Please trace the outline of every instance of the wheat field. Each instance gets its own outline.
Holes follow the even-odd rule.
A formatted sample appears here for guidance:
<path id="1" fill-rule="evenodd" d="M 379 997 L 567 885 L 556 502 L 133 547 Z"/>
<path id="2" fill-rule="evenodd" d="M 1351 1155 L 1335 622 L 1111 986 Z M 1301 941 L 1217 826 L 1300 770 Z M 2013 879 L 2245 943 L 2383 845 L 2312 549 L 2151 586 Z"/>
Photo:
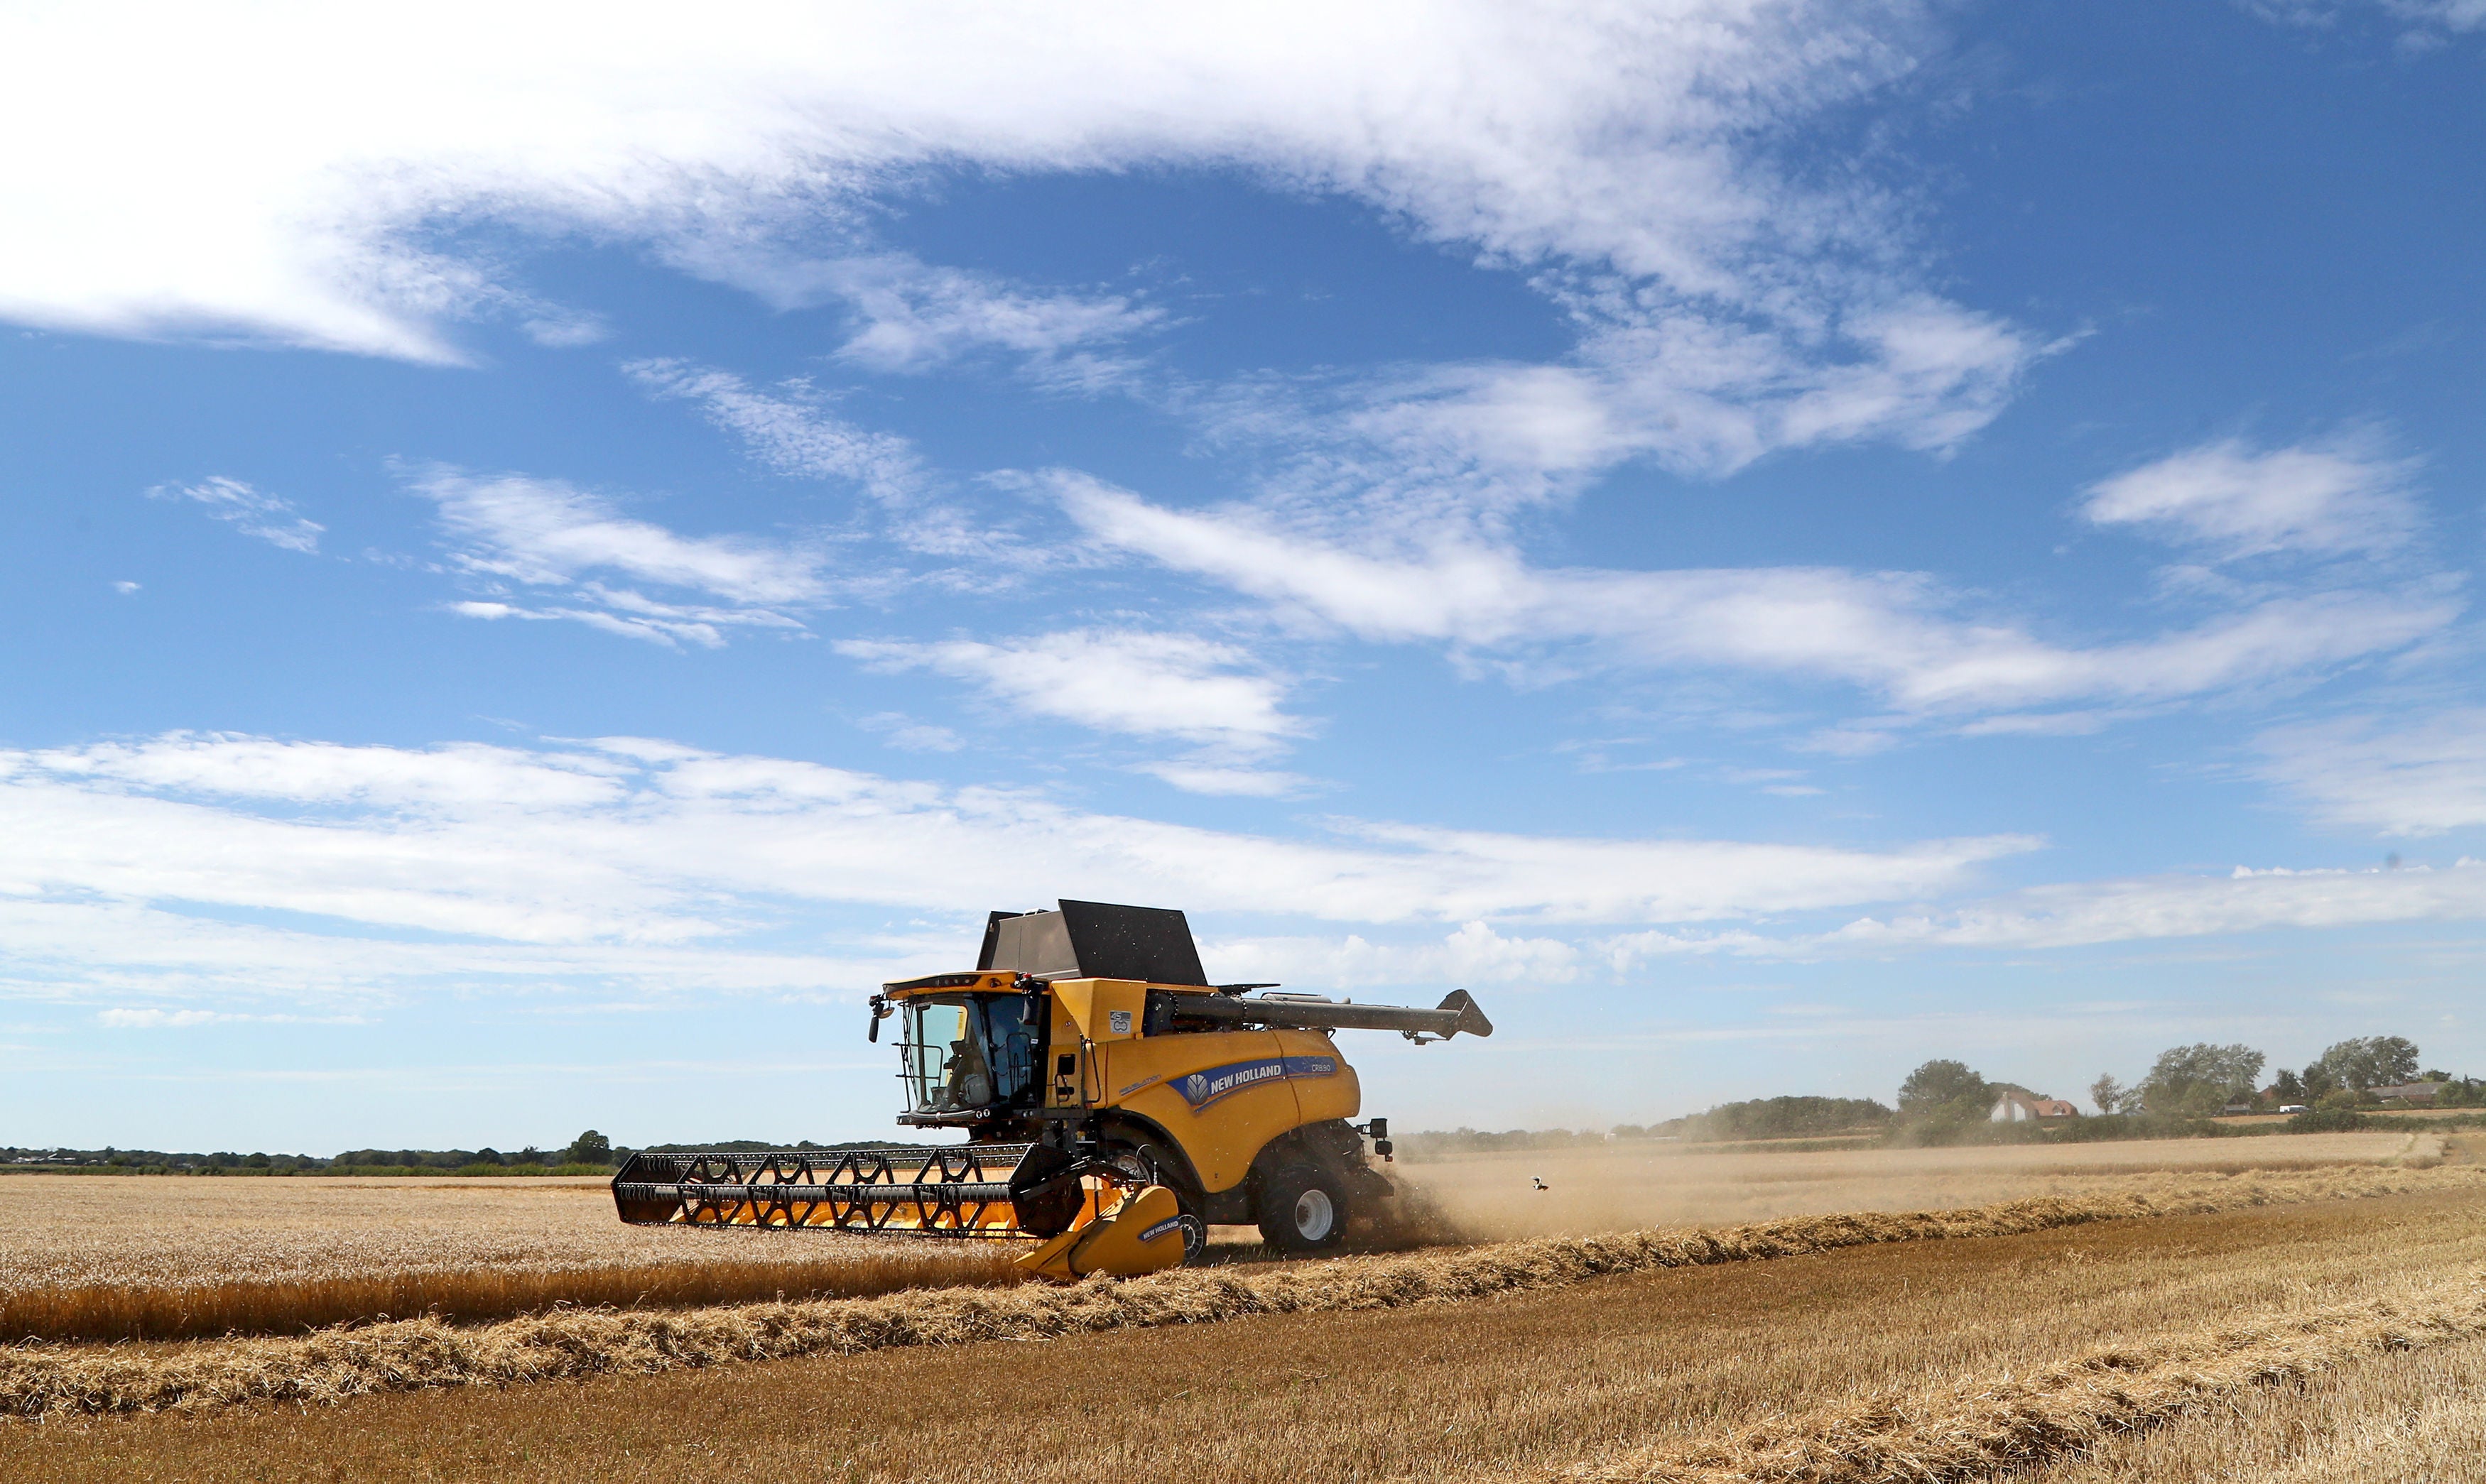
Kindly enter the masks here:
<path id="1" fill-rule="evenodd" d="M 0 1179 L 0 1339 L 162 1339 L 241 1333 L 279 1334 L 386 1316 L 488 1320 L 564 1305 L 675 1307 L 777 1299 L 861 1297 L 917 1287 L 1014 1282 L 1008 1244 L 864 1240 L 844 1233 L 630 1227 L 618 1222 L 603 1181 L 518 1179 L 155 1179 L 27 1175 Z M 2168 1172 L 2313 1169 L 2422 1162 L 2434 1137 L 2384 1133 L 2138 1144 L 1722 1155 L 1641 1154 L 1495 1155 L 1394 1168 L 1433 1240 L 1478 1241 L 1684 1225 L 1718 1225 L 1840 1211 L 1942 1209 L 2041 1196 L 2086 1198 L 2149 1190 Z M 1255 1257 L 1256 1232 L 1221 1229 L 1217 1252 L 1229 1260 Z"/>
<path id="2" fill-rule="evenodd" d="M 1254 1481 L 1735 1480 L 1855 1484 L 1998 1477 L 1998 1469 L 2113 1469 L 2115 1445 L 2176 1447 L 2253 1407 L 2313 1404 L 2400 1415 L 2418 1399 L 2394 1387 L 2412 1376 L 2475 1373 L 2486 1240 L 2486 1172 L 2459 1164 L 2444 1169 L 2168 1177 L 2219 1210 L 2048 1222 L 2029 1203 L 2018 1225 L 1959 1212 L 1908 1239 L 1808 1244 L 1799 1230 L 1728 1260 L 1634 1266 L 1616 1254 L 1663 1254 L 1658 1237 L 1527 1242 L 1454 1253 L 1388 1255 L 941 1299 L 941 1311 L 1016 1339 L 886 1346 L 749 1363 L 688 1363 L 697 1327 L 674 1331 L 677 1357 L 662 1369 L 536 1385 L 459 1385 L 367 1394 L 344 1406 L 258 1406 L 12 1425 L 12 1479 L 375 1477 L 675 1479 L 691 1470 L 797 1460 L 803 1476 L 851 1480 L 1116 1479 L 1205 1461 Z M 1064 1315 L 1152 1304 L 1164 1322 L 1106 1329 L 995 1325 L 1050 1295 Z M 2302 1463 L 2298 1477 L 2384 1484 L 2405 1449 L 2369 1471 Z M 2137 1462 L 2122 1472 L 2062 1472 L 2058 1483 L 2204 1477 Z M 1293 1302 L 1217 1321 L 1210 1308 L 1290 1284 Z M 1898 1218 L 1794 1222 L 1816 1238 Z M 857 1301 L 881 1322 L 929 1297 Z M 1603 1251 L 1604 1265 L 1562 1271 L 1564 1251 Z M 739 1338 L 800 1330 L 783 1313 Z"/>
<path id="3" fill-rule="evenodd" d="M 0 1180 L 0 1340 L 163 1338 L 241 1333 L 282 1333 L 347 1322 L 432 1313 L 455 1319 L 494 1318 L 559 1305 L 675 1306 L 787 1298 L 863 1296 L 910 1288 L 1015 1281 L 1008 1244 L 868 1239 L 842 1233 L 644 1228 L 618 1222 L 606 1183 L 597 1180 L 200 1179 L 25 1175 Z"/>
<path id="4" fill-rule="evenodd" d="M 480 1191 L 448 1182 L 366 1182 L 334 1204 L 326 1182 L 2 1181 L 12 1272 L 48 1275 L 31 1293 L 378 1280 L 399 1272 L 488 1273 L 487 1251 L 522 1274 L 800 1272 L 816 1260 L 814 1296 L 708 1307 L 546 1307 L 495 1323 L 405 1318 L 300 1334 L 111 1344 L 53 1342 L 0 1347 L 0 1409 L 31 1420 L 0 1421 L 13 1478 L 676 1477 L 686 1468 L 758 1462 L 751 1435 L 717 1418 L 766 1416 L 766 1442 L 826 1479 L 1112 1478 L 1214 1457 L 1266 1480 L 1657 1480 L 1679 1484 L 1867 1484 L 2035 1476 L 2059 1484 L 2214 1476 L 2400 1481 L 2454 1457 L 2438 1439 L 2486 1436 L 2486 1406 L 2464 1379 L 2486 1375 L 2486 1172 L 2456 1140 L 2398 1134 L 2327 1140 L 1794 1156 L 1680 1157 L 1612 1199 L 1622 1211 L 1844 1203 L 1850 1210 L 1286 1262 L 1257 1261 L 1071 1286 L 952 1284 L 919 1263 L 993 1249 L 904 1243 L 889 1252 L 832 1234 L 623 1229 L 597 1186 Z M 1430 1199 L 1478 1228 L 1523 1219 L 1552 1163 L 1506 1157 L 1415 1168 Z M 111 1241 L 17 1217 L 85 1195 L 90 1217 L 181 1184 L 210 1188 L 191 1211 L 154 1201 Z M 2003 1189 L 2018 1198 L 1957 1209 L 1892 1211 L 1913 1192 Z M 2251 1474 L 2209 1472 L 2230 1455 L 2254 1461 Z M 2246 1448 L 2245 1416 L 2276 1428 Z"/>

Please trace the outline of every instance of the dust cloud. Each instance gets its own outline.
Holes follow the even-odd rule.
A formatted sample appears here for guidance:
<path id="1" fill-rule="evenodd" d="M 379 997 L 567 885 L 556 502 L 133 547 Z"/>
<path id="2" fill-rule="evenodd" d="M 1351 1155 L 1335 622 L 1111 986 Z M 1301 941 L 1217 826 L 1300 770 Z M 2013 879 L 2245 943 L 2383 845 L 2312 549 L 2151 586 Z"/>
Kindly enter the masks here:
<path id="1" fill-rule="evenodd" d="M 2081 1197 L 2139 1190 L 2170 1174 L 2201 1175 L 2395 1163 L 2407 1140 L 2395 1132 L 2238 1140 L 2122 1141 L 2055 1147 L 2038 1145 L 1791 1152 L 1703 1152 L 1699 1146 L 1635 1143 L 1602 1149 L 1481 1153 L 1385 1167 L 1400 1195 L 1368 1235 L 1375 1248 L 1580 1235 L 1667 1226 L 1729 1224 L 1837 1212 L 1949 1209 L 2040 1196 Z"/>

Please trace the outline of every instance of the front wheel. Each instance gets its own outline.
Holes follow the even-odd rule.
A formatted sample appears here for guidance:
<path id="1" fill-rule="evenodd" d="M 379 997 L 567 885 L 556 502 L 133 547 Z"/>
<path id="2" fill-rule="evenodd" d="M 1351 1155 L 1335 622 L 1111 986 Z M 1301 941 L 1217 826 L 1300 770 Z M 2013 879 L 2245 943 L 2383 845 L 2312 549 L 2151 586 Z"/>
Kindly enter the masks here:
<path id="1" fill-rule="evenodd" d="M 1264 1186 L 1260 1195 L 1258 1228 L 1267 1244 L 1289 1254 L 1310 1254 L 1333 1250 L 1343 1242 L 1350 1209 L 1343 1180 L 1314 1166 L 1298 1165 L 1282 1168 Z"/>
<path id="2" fill-rule="evenodd" d="M 1123 1175 L 1141 1185 L 1159 1184 L 1171 1190 L 1176 1197 L 1184 1244 L 1182 1266 L 1198 1265 L 1203 1258 L 1208 1229 L 1199 1214 L 1199 1201 L 1189 1194 L 1188 1187 L 1170 1172 L 1174 1165 L 1161 1149 L 1148 1142 L 1136 1145 L 1110 1145 L 1104 1159 Z"/>

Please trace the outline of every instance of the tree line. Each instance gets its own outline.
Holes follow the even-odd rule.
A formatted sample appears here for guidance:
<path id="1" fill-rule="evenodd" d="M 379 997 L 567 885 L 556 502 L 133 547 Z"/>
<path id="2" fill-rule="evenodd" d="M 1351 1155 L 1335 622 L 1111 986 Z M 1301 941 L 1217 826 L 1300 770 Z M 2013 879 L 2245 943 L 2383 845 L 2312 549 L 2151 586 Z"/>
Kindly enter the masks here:
<path id="1" fill-rule="evenodd" d="M 2421 1083 L 2436 1085 L 2435 1107 L 2486 1108 L 2486 1081 L 2421 1068 L 2420 1048 L 2405 1036 L 2352 1037 L 2335 1043 L 2301 1070 L 2279 1067 L 2266 1086 L 2259 1084 L 2268 1058 L 2247 1045 L 2197 1043 L 2163 1051 L 2142 1080 L 2127 1087 L 2111 1074 L 2101 1076 L 2089 1088 L 2090 1100 L 2101 1114 L 2149 1114 L 2203 1118 L 2244 1102 L 2268 1110 L 2298 1106 L 2326 1111 L 2377 1106 L 2377 1089 Z"/>
<path id="2" fill-rule="evenodd" d="M 19 1168 L 82 1168 L 106 1172 L 221 1173 L 338 1173 L 359 1171 L 507 1169 L 512 1172 L 592 1172 L 612 1168 L 632 1151 L 616 1148 L 602 1133 L 588 1129 L 563 1149 L 548 1151 L 530 1145 L 509 1154 L 493 1149 L 356 1149 L 326 1157 L 293 1153 L 188 1152 L 117 1148 L 0 1148 L 0 1163 Z"/>

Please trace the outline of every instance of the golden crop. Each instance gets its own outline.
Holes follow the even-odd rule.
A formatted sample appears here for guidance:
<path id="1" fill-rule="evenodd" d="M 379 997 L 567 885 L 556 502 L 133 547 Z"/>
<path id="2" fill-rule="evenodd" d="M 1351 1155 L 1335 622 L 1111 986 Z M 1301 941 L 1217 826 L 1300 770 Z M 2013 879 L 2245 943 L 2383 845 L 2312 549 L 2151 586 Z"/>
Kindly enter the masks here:
<path id="1" fill-rule="evenodd" d="M 603 1182 L 105 1178 L 28 1175 L 0 1180 L 0 1340 L 160 1338 L 245 1333 L 286 1333 L 383 1316 L 490 1319 L 560 1305 L 677 1306 L 787 1298 L 857 1297 L 909 1288 L 1016 1281 L 1005 1244 L 867 1239 L 840 1233 L 662 1230 L 619 1223 Z"/>
<path id="2" fill-rule="evenodd" d="M 683 1312 L 568 1310 L 463 1329 L 428 1318 L 315 1333 L 299 1339 L 234 1339 L 138 1353 L 75 1346 L 23 1347 L 0 1355 L 0 1407 L 22 1415 L 210 1408 L 245 1401 L 333 1401 L 382 1390 L 533 1382 L 592 1374 L 649 1374 L 745 1360 L 998 1340 L 1047 1341 L 1125 1330 L 1212 1324 L 1253 1315 L 1361 1311 L 1466 1301 L 1626 1274 L 1826 1252 L 1853 1247 L 2015 1234 L 2149 1216 L 2377 1195 L 2425 1186 L 2486 1191 L 2486 1171 L 2350 1169 L 2158 1178 L 2152 1189 L 2077 1200 L 2050 1197 L 1964 1210 L 1797 1218 L 1720 1230 L 1676 1229 L 1505 1243 L 1460 1250 L 1177 1271 L 1127 1281 L 1097 1279 L 1070 1288 L 1030 1284 L 1002 1291 L 930 1288 L 879 1298 L 750 1304 Z M 746 1233 L 760 1242 L 805 1235 Z"/>

